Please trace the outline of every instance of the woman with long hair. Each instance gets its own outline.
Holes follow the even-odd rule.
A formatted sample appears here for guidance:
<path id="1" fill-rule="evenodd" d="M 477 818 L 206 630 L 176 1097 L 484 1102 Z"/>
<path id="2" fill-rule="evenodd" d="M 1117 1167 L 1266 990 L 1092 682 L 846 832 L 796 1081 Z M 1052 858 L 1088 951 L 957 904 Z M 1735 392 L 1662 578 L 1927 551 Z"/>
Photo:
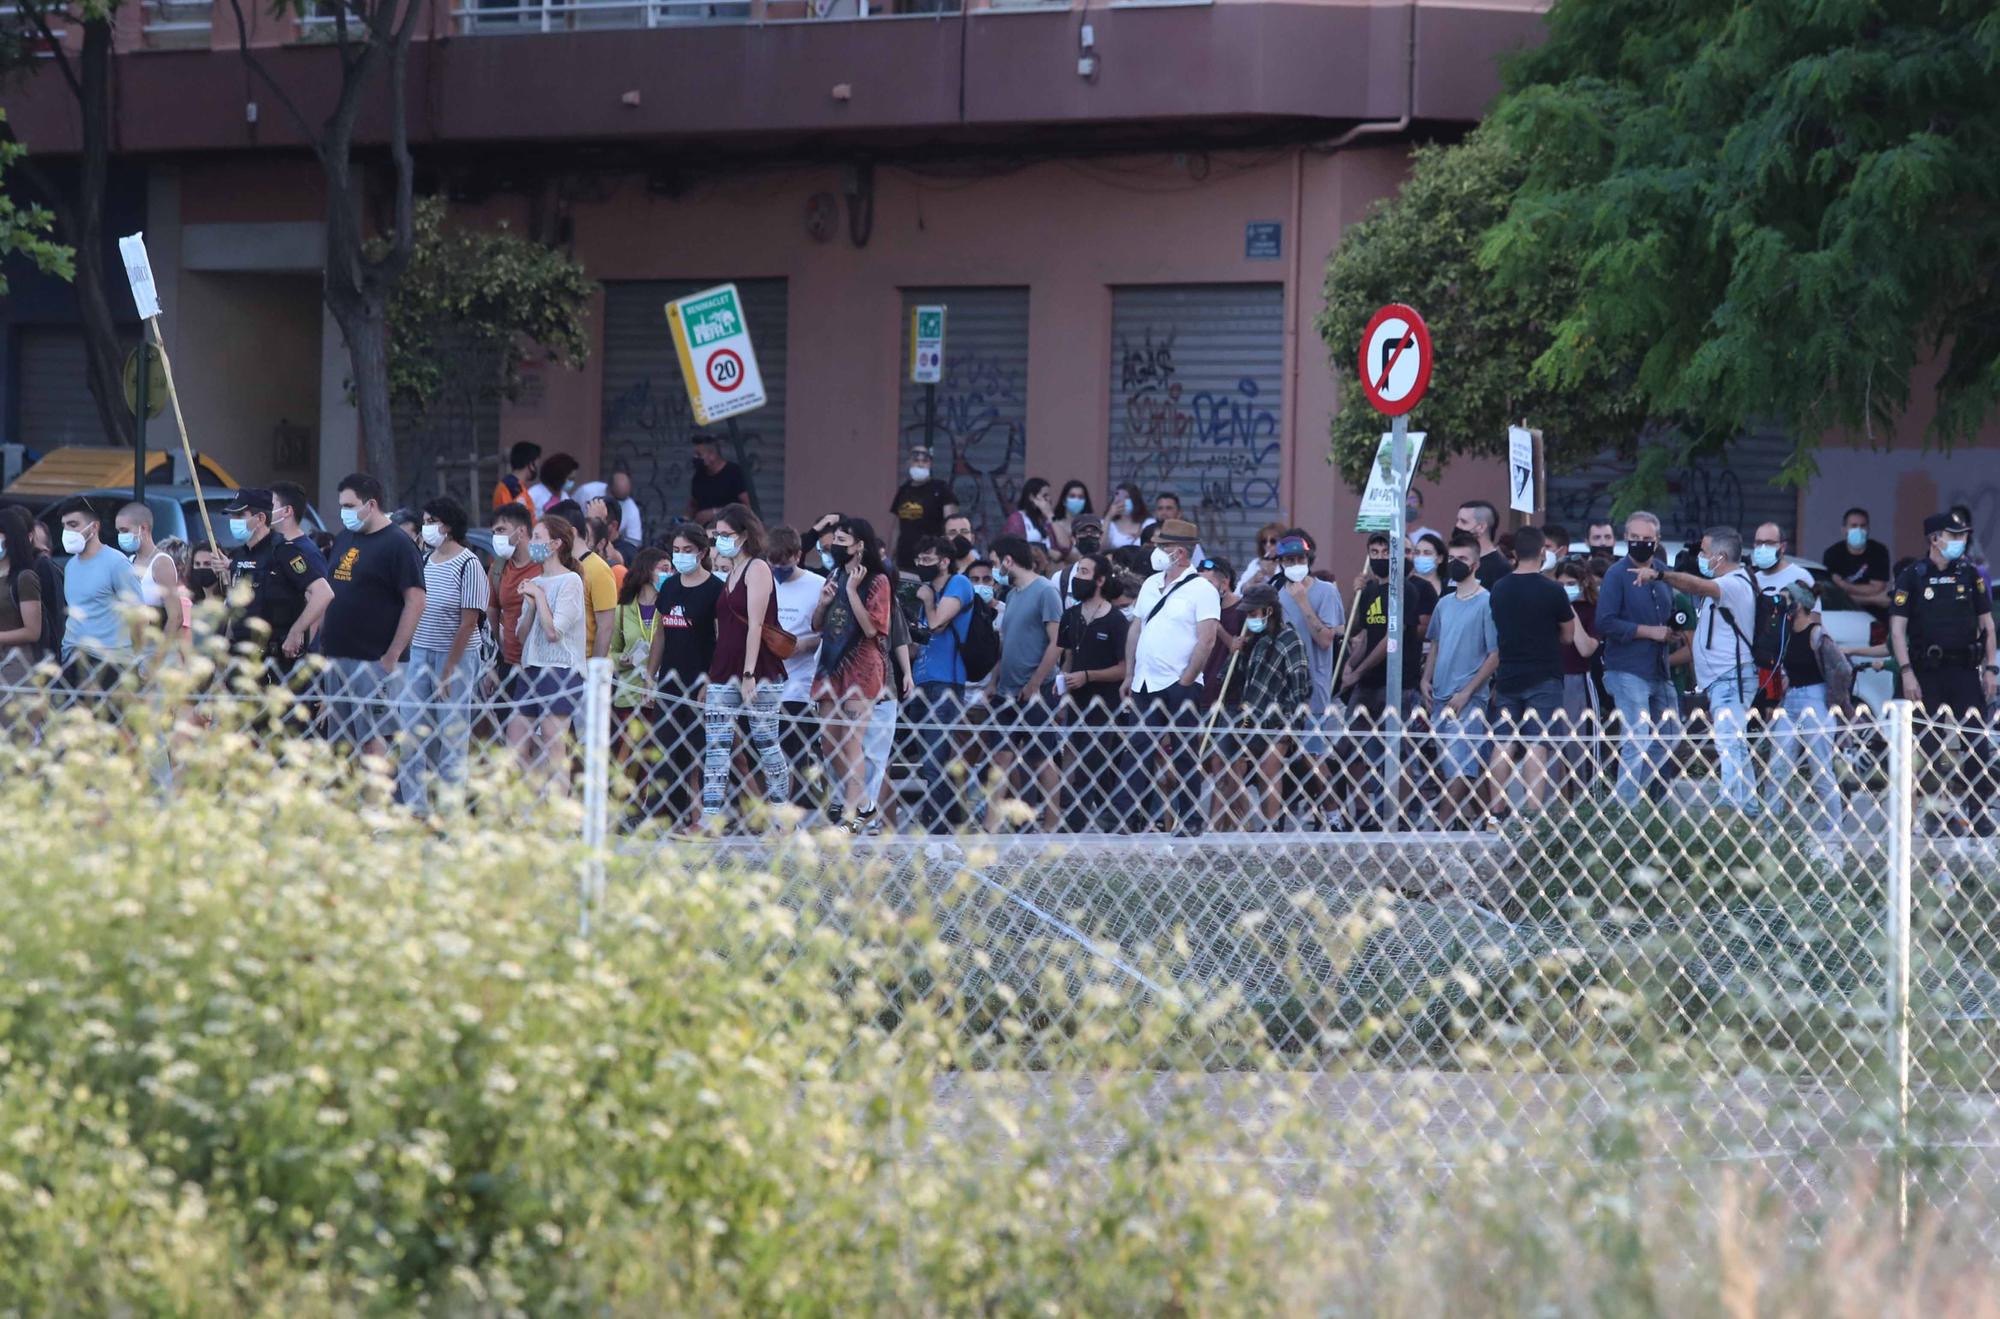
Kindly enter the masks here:
<path id="1" fill-rule="evenodd" d="M 1143 493 L 1135 483 L 1127 481 L 1116 485 L 1105 513 L 1105 550 L 1115 550 L 1140 543 L 1140 534 L 1148 518 L 1147 506 Z"/>
<path id="2" fill-rule="evenodd" d="M 711 525 L 713 553 L 720 571 L 726 574 L 717 612 L 716 647 L 709 671 L 704 719 L 706 742 L 703 757 L 702 822 L 710 830 L 722 825 L 739 711 L 747 714 L 750 742 L 761 762 L 767 801 L 776 804 L 790 799 L 790 766 L 781 749 L 778 730 L 785 676 L 784 662 L 765 642 L 765 629 L 777 629 L 775 578 L 764 556 L 764 525 L 745 504 L 725 505 Z"/>
<path id="3" fill-rule="evenodd" d="M 23 506 L 0 507 L 0 683 L 10 687 L 25 684 L 42 655 L 44 607 L 53 608 L 53 602 L 44 600 L 44 580 L 36 566 L 41 557 L 33 546 L 32 517 Z M 0 704 L 8 699 L 0 694 Z"/>
<path id="4" fill-rule="evenodd" d="M 629 740 L 627 725 L 645 699 L 649 685 L 647 678 L 657 624 L 658 593 L 668 576 L 667 553 L 653 546 L 639 550 L 624 575 L 615 612 L 613 641 L 610 654 L 613 664 L 613 753 L 623 761 Z"/>
<path id="5" fill-rule="evenodd" d="M 1599 583 L 1586 558 L 1566 558 L 1557 565 L 1554 578 L 1567 594 L 1576 622 L 1572 646 L 1563 653 L 1565 734 L 1569 740 L 1559 759 L 1568 765 L 1571 789 L 1578 792 L 1594 777 L 1597 741 L 1601 730 L 1600 667 L 1592 663 L 1600 645 L 1596 632 L 1595 613 Z"/>
<path id="6" fill-rule="evenodd" d="M 412 640 L 403 686 L 404 728 L 412 736 L 397 764 L 402 802 L 420 816 L 429 813 L 428 779 L 435 777 L 452 789 L 462 784 L 470 745 L 472 705 L 480 679 L 480 643 L 490 602 L 488 578 L 476 554 L 465 546 L 469 518 L 461 503 L 448 496 L 439 496 L 422 505 L 420 535 L 427 552 L 424 561 L 425 604 Z"/>
<path id="7" fill-rule="evenodd" d="M 1060 495 L 1054 500 L 1052 518 L 1057 535 L 1064 547 L 1062 555 L 1051 554 L 1052 559 L 1063 561 L 1072 560 L 1077 553 L 1075 525 L 1078 518 L 1095 513 L 1089 489 L 1081 480 L 1071 479 L 1062 485 Z M 1067 583 L 1059 583 L 1063 590 Z"/>
<path id="8" fill-rule="evenodd" d="M 531 560 L 541 566 L 541 574 L 522 583 L 522 611 L 517 627 L 522 640 L 522 664 L 516 671 L 512 701 L 534 722 L 522 750 L 527 766 L 551 775 L 567 763 L 569 730 L 583 689 L 586 645 L 584 586 L 578 563 L 578 532 L 565 518 L 548 515 L 534 525 L 529 546 Z"/>
<path id="9" fill-rule="evenodd" d="M 872 832 L 879 826 L 875 804 L 866 799 L 865 735 L 873 709 L 887 679 L 887 646 L 893 590 L 878 538 L 865 518 L 845 518 L 820 542 L 832 570 L 814 613 L 814 628 L 821 638 L 813 695 L 821 714 L 825 754 L 830 774 L 842 785 L 842 800 L 848 804 L 848 828 L 855 834 Z"/>
<path id="10" fill-rule="evenodd" d="M 1043 478 L 1035 477 L 1025 482 L 1017 499 L 1016 507 L 1005 522 L 1005 534 L 1023 539 L 1031 546 L 1040 546 L 1046 549 L 1052 560 L 1060 560 L 1069 553 L 1070 543 L 1066 522 L 1058 526 L 1054 494 L 1050 482 Z"/>
<path id="11" fill-rule="evenodd" d="M 646 672 L 650 677 L 654 754 L 648 756 L 646 810 L 678 827 L 689 825 L 700 802 L 705 738 L 704 723 L 708 677 L 716 653 L 718 612 L 724 582 L 707 569 L 711 544 L 707 533 L 697 522 L 681 521 L 669 530 L 667 562 L 652 569 L 657 591 L 654 627 Z"/>

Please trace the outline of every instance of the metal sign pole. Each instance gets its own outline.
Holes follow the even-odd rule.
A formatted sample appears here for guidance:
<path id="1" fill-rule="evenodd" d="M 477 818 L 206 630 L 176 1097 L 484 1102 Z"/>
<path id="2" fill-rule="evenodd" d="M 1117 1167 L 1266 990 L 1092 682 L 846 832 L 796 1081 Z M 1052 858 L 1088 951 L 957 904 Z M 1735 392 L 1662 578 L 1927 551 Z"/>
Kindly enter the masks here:
<path id="1" fill-rule="evenodd" d="M 1401 771 L 1403 727 L 1403 624 L 1405 589 L 1405 559 L 1408 416 L 1399 414 L 1392 419 L 1391 474 L 1394 497 L 1390 520 L 1390 564 L 1386 595 L 1385 676 L 1385 697 L 1383 717 L 1388 730 L 1384 739 L 1383 785 L 1385 814 L 1393 823 L 1389 827 L 1401 827 Z"/>
<path id="2" fill-rule="evenodd" d="M 934 438 L 936 423 L 936 385 L 928 382 L 925 386 L 925 396 L 926 414 L 924 440 L 925 448 L 932 452 L 934 460 Z"/>

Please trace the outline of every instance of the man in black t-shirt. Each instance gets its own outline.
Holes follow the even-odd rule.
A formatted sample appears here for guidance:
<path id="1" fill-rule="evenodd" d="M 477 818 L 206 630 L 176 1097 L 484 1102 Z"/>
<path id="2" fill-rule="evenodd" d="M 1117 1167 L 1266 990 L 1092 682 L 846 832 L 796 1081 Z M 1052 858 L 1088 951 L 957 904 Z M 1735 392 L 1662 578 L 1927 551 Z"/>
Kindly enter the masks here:
<path id="1" fill-rule="evenodd" d="M 1541 529 L 1529 525 L 1515 533 L 1516 569 L 1489 588 L 1499 661 L 1493 680 L 1496 756 L 1492 773 L 1495 802 L 1505 802 L 1504 786 L 1522 742 L 1505 737 L 1510 730 L 1527 739 L 1521 769 L 1527 810 L 1540 810 L 1546 783 L 1547 746 L 1539 739 L 1564 732 L 1563 654 L 1573 643 L 1576 619 L 1564 589 L 1539 571 L 1546 542 Z"/>
<path id="2" fill-rule="evenodd" d="M 1845 512 L 1843 539 L 1826 549 L 1822 559 L 1830 578 L 1830 590 L 1851 602 L 1854 607 L 1867 610 L 1880 621 L 1889 616 L 1891 585 L 1891 563 L 1888 547 L 1870 538 L 1870 517 L 1867 509 L 1856 507 Z"/>
<path id="3" fill-rule="evenodd" d="M 694 455 L 694 468 L 690 489 L 689 516 L 704 527 L 711 524 L 726 506 L 737 503 L 755 508 L 748 482 L 739 466 L 722 458 L 720 442 L 714 436 L 698 432 L 691 437 Z"/>
<path id="4" fill-rule="evenodd" d="M 928 446 L 920 444 L 913 448 L 907 473 L 908 480 L 898 488 L 892 500 L 891 512 L 897 523 L 896 561 L 903 570 L 914 572 L 917 545 L 923 539 L 943 535 L 946 519 L 958 513 L 956 496 L 947 482 L 933 475 L 932 452 Z"/>
<path id="5" fill-rule="evenodd" d="M 1388 582 L 1391 560 L 1388 536 L 1377 532 L 1368 539 L 1369 572 L 1355 592 L 1358 633 L 1351 642 L 1349 658 L 1340 682 L 1351 709 L 1366 712 L 1371 721 L 1380 719 L 1385 710 L 1386 688 Z M 1406 579 L 1403 602 L 1402 652 L 1403 672 L 1403 713 L 1406 718 L 1415 704 L 1422 677 L 1424 637 L 1439 598 L 1428 582 L 1412 575 Z"/>
<path id="6" fill-rule="evenodd" d="M 400 665 L 423 611 L 426 596 L 421 552 L 386 515 L 381 483 L 366 473 L 346 476 L 338 487 L 343 530 L 334 543 L 329 576 L 334 591 L 321 628 L 321 650 L 330 664 L 325 676 L 332 739 L 360 747 L 365 754 L 386 755 L 389 740 L 399 731 Z"/>

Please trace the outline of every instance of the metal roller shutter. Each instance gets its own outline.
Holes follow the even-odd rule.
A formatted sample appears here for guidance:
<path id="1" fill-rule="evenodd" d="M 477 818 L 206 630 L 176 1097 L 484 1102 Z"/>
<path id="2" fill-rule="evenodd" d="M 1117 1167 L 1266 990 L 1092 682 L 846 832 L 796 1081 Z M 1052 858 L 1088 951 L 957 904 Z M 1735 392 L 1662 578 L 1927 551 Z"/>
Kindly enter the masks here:
<path id="1" fill-rule="evenodd" d="M 17 329 L 19 428 L 15 439 L 40 452 L 71 445 L 103 445 L 107 443 L 89 387 L 83 333 L 71 327 L 29 327 Z"/>
<path id="2" fill-rule="evenodd" d="M 1203 547 L 1238 560 L 1252 549 L 1256 527 L 1280 516 L 1284 294 L 1281 284 L 1123 287 L 1113 289 L 1110 446 L 1111 480 L 1136 482 L 1149 500 L 1164 491 L 1174 492 L 1201 529 Z"/>
<path id="3" fill-rule="evenodd" d="M 938 472 L 952 482 L 960 507 L 973 521 L 976 538 L 985 543 L 999 533 L 1024 481 L 1028 356 L 1029 292 L 1026 288 L 914 288 L 904 292 L 898 483 L 909 449 L 924 438 L 927 423 L 926 390 L 909 379 L 911 308 L 922 303 L 947 306 L 944 378 L 937 388 L 937 414 L 933 445 Z"/>
<path id="4" fill-rule="evenodd" d="M 1775 483 L 1792 451 L 1792 439 L 1777 430 L 1760 430 L 1735 439 L 1720 458 L 1709 456 L 1667 473 L 1667 494 L 1656 511 L 1663 521 L 1662 535 L 1667 539 L 1696 541 L 1708 526 L 1734 526 L 1743 533 L 1747 541 L 1761 522 L 1775 522 L 1797 543 L 1798 491 Z M 1577 541 L 1582 541 L 1590 519 L 1610 516 L 1612 486 L 1632 474 L 1632 458 L 1608 453 L 1580 467 L 1550 474 L 1547 481 L 1548 519 L 1562 526 Z"/>
<path id="5" fill-rule="evenodd" d="M 613 282 L 606 284 L 602 438 L 605 463 L 623 462 L 631 472 L 649 540 L 655 540 L 668 523 L 686 513 L 691 473 L 689 438 L 695 427 L 665 316 L 665 303 L 726 280 Z M 787 285 L 784 279 L 736 280 L 769 403 L 762 409 L 714 425 L 726 458 L 739 464 L 749 481 L 757 512 L 768 525 L 783 522 L 786 407 Z"/>

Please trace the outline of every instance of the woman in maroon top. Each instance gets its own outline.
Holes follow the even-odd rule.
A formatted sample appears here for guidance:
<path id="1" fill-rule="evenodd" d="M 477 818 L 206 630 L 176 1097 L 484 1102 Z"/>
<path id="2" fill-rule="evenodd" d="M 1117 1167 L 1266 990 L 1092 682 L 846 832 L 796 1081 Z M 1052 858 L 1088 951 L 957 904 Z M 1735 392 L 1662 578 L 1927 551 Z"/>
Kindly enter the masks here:
<path id="1" fill-rule="evenodd" d="M 876 805 L 859 806 L 866 798 L 865 737 L 875 703 L 887 680 L 886 650 L 892 604 L 891 577 L 871 525 L 863 518 L 844 518 L 820 543 L 834 569 L 822 590 L 814 615 L 814 627 L 821 637 L 813 694 L 819 704 L 828 771 L 842 782 L 843 799 L 853 812 L 847 826 L 856 834 L 872 832 L 877 824 Z"/>
<path id="2" fill-rule="evenodd" d="M 778 725 L 786 673 L 783 661 L 763 644 L 763 628 L 777 626 L 775 579 L 763 557 L 764 525 L 741 503 L 723 507 L 711 527 L 713 555 L 726 583 L 717 610 L 715 650 L 706 691 L 702 818 L 705 828 L 721 826 L 734 746 L 735 725 L 739 712 L 747 712 L 751 743 L 761 762 L 768 801 L 785 802 L 790 796 L 790 767 L 780 747 Z"/>

